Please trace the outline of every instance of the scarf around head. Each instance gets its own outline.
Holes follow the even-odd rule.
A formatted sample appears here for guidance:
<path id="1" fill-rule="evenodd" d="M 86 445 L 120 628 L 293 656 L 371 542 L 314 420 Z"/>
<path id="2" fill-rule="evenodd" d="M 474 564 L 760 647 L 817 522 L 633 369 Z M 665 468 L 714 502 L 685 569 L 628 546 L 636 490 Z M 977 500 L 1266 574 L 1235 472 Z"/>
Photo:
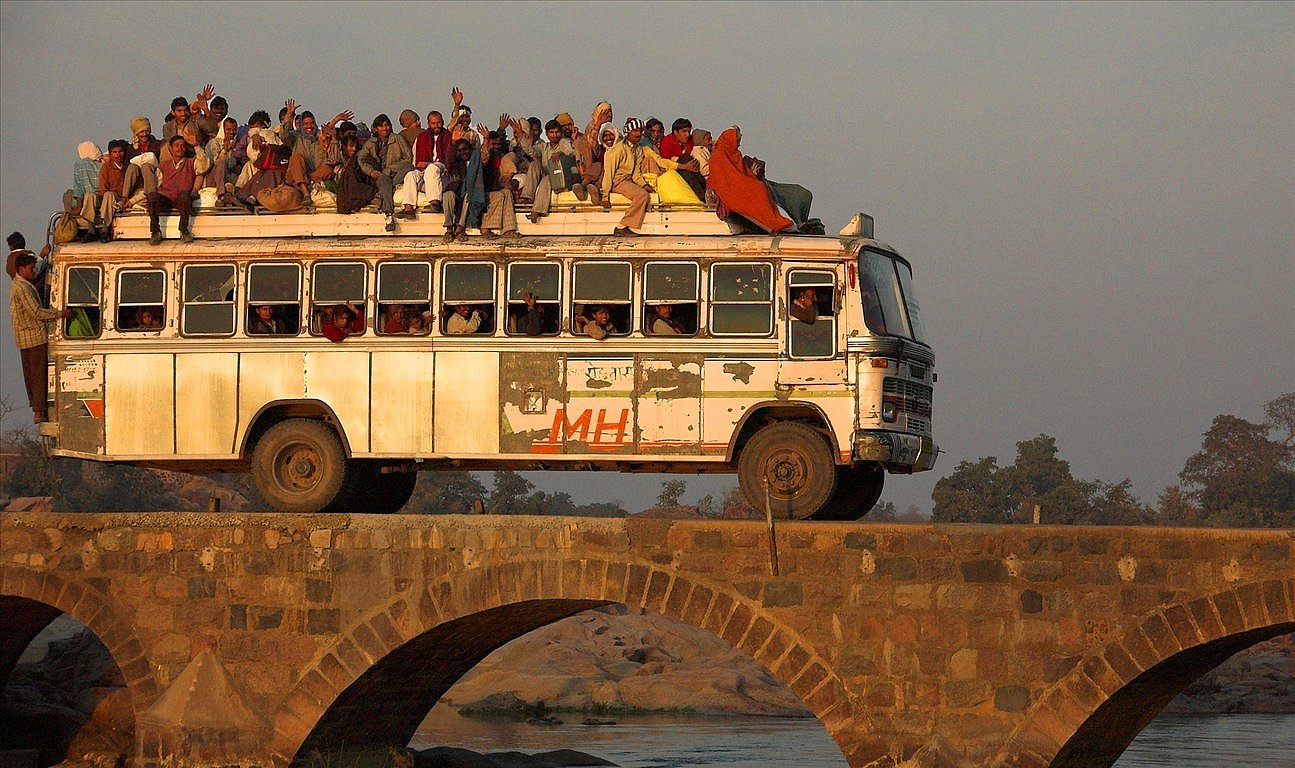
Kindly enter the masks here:
<path id="1" fill-rule="evenodd" d="M 619 141 L 621 137 L 619 130 L 610 122 L 605 122 L 599 127 L 597 135 L 595 139 L 596 143 L 600 145 L 602 144 L 602 137 L 605 132 L 610 131 L 613 133 L 616 141 Z"/>
<path id="2" fill-rule="evenodd" d="M 794 223 L 779 212 L 768 188 L 747 165 L 739 150 L 738 126 L 733 126 L 723 132 L 715 143 L 710 158 L 710 172 L 708 183 L 728 209 L 741 215 L 767 232 L 777 232 L 795 227 Z"/>
<path id="3" fill-rule="evenodd" d="M 83 141 L 78 146 L 78 154 L 80 159 L 86 159 L 98 161 L 102 158 L 103 154 L 97 145 L 91 141 Z"/>

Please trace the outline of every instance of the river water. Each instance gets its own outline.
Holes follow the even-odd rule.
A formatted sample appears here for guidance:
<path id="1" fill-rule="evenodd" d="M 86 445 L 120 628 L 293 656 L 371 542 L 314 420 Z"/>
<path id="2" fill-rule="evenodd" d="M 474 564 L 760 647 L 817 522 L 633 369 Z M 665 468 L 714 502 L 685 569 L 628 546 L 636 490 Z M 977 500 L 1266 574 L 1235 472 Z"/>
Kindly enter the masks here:
<path id="1" fill-rule="evenodd" d="M 531 753 L 568 747 L 602 757 L 626 768 L 683 768 L 687 766 L 765 768 L 792 766 L 799 768 L 841 768 L 846 765 L 840 751 L 816 719 L 647 716 L 617 717 L 615 726 L 581 726 L 582 715 L 560 715 L 564 725 L 544 726 L 461 717 L 446 707 L 437 707 L 410 744 L 414 749 L 440 745 L 466 748 L 481 752 L 514 750 Z M 1295 768 L 1295 714 L 1271 715 L 1161 716 L 1145 729 L 1115 765 L 1122 768 Z"/>

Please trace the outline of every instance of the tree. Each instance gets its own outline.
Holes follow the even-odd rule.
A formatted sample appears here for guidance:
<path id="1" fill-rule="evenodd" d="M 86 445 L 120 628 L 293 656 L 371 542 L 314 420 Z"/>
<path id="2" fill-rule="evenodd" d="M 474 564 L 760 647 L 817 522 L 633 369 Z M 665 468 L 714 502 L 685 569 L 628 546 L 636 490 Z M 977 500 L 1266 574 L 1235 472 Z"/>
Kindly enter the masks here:
<path id="1" fill-rule="evenodd" d="M 1013 500 L 999 476 L 1000 471 L 995 457 L 983 457 L 975 462 L 961 461 L 951 474 L 937 481 L 932 494 L 934 505 L 932 520 L 936 522 L 977 522 L 1006 523 L 1012 521 Z"/>
<path id="2" fill-rule="evenodd" d="M 710 518 L 715 517 L 718 513 L 716 505 L 716 500 L 712 494 L 706 494 L 698 501 L 698 511 L 700 516 L 704 518 Z"/>
<path id="3" fill-rule="evenodd" d="M 687 491 L 687 485 L 685 481 L 678 479 L 670 479 L 663 482 L 659 493 L 656 500 L 656 507 L 674 507 L 679 506 L 681 497 Z"/>
<path id="4" fill-rule="evenodd" d="M 1264 409 L 1270 428 L 1285 432 L 1285 437 L 1281 440 L 1282 444 L 1288 446 L 1295 442 L 1295 392 L 1285 394 L 1267 403 Z"/>
<path id="5" fill-rule="evenodd" d="M 421 472 L 413 495 L 406 509 L 414 513 L 429 514 L 466 514 L 472 512 L 476 501 L 486 497 L 486 489 L 474 475 L 465 471 L 449 471 Z"/>
<path id="6" fill-rule="evenodd" d="M 874 522 L 894 522 L 897 517 L 897 511 L 894 503 L 890 501 L 879 501 L 868 514 L 867 519 Z"/>
<path id="7" fill-rule="evenodd" d="M 1188 458 L 1179 476 L 1193 501 L 1200 507 L 1204 524 L 1212 526 L 1239 526 L 1284 527 L 1295 523 L 1295 472 L 1292 467 L 1295 444 L 1270 440 L 1268 425 L 1256 424 L 1232 415 L 1224 414 L 1215 417 L 1198 452 Z M 1270 413 L 1282 419 L 1287 402 L 1284 396 L 1269 403 Z"/>
<path id="8" fill-rule="evenodd" d="M 1201 510 L 1183 490 L 1181 486 L 1173 485 L 1165 488 L 1158 497 L 1156 516 L 1156 523 L 1160 525 L 1173 526 L 1198 526 L 1202 524 Z"/>
<path id="9" fill-rule="evenodd" d="M 720 517 L 724 519 L 744 519 L 763 518 L 765 514 L 754 509 L 747 500 L 745 496 L 738 487 L 730 487 L 724 493 L 720 503 Z"/>
<path id="10" fill-rule="evenodd" d="M 515 472 L 509 471 L 501 471 L 493 473 L 493 489 L 488 501 L 489 508 L 491 512 L 502 514 L 523 514 L 527 507 L 526 498 L 534 487 L 532 483 Z"/>

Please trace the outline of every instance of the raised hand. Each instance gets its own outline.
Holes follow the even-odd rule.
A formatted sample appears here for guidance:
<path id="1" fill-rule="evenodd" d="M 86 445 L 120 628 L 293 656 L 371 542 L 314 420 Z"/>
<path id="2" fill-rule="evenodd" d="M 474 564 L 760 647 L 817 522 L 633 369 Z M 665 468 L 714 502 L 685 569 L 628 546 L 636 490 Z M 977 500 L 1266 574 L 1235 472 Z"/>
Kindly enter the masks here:
<path id="1" fill-rule="evenodd" d="M 502 113 L 499 118 L 499 124 L 498 126 L 500 130 L 506 129 L 512 122 L 511 116 L 507 113 Z"/>
<path id="2" fill-rule="evenodd" d="M 524 136 L 529 136 L 529 122 L 523 118 L 518 118 L 510 122 L 510 124 L 514 132 L 514 138 L 519 140 Z"/>
<path id="3" fill-rule="evenodd" d="M 489 140 L 489 131 L 484 124 L 478 123 L 476 127 L 477 132 L 482 136 L 483 140 Z"/>
<path id="4" fill-rule="evenodd" d="M 465 128 L 462 124 L 456 122 L 452 128 L 451 133 L 452 143 L 464 138 L 468 135 L 469 129 Z"/>
<path id="5" fill-rule="evenodd" d="M 349 110 L 345 110 L 337 114 L 331 122 L 335 124 L 342 121 L 349 121 L 354 119 L 354 112 Z"/>
<path id="6" fill-rule="evenodd" d="M 214 84 L 208 83 L 198 95 L 198 100 L 204 104 L 210 100 L 215 94 Z"/>
<path id="7" fill-rule="evenodd" d="M 289 121 L 293 116 L 297 106 L 296 102 L 292 99 L 287 99 L 284 106 L 288 109 L 284 119 Z"/>
<path id="8" fill-rule="evenodd" d="M 451 93 L 455 109 L 456 111 L 461 106 L 463 99 L 463 95 L 460 89 L 454 86 Z"/>

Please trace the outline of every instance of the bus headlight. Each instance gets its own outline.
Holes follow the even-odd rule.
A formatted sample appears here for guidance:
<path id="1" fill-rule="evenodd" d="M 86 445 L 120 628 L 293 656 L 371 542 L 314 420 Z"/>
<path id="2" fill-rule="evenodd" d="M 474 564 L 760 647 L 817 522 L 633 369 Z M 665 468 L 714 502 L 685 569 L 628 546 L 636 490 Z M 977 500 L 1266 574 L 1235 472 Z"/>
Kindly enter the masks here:
<path id="1" fill-rule="evenodd" d="M 894 423 L 897 419 L 897 409 L 896 405 L 893 401 L 883 400 L 881 414 L 883 422 Z"/>

